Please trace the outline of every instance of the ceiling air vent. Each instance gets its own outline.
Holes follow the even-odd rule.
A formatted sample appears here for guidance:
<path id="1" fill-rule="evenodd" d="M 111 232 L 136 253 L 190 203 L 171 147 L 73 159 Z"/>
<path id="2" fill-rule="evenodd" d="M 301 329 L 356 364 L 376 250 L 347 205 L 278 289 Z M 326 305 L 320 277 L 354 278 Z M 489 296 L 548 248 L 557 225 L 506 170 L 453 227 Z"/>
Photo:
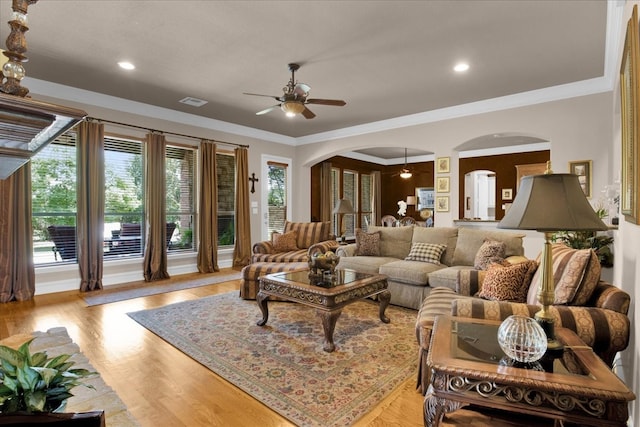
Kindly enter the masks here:
<path id="1" fill-rule="evenodd" d="M 186 97 L 182 99 L 178 102 L 185 104 L 195 107 L 200 107 L 208 103 L 208 101 L 203 100 L 192 97 Z"/>

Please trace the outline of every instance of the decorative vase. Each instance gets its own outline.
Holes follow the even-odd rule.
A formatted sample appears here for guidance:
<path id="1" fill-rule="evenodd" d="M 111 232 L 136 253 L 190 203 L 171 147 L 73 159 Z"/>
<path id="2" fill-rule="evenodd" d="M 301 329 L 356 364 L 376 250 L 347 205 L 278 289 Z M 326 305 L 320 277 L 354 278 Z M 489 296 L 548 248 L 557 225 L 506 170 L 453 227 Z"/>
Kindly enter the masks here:
<path id="1" fill-rule="evenodd" d="M 517 315 L 512 315 L 505 319 L 500 326 L 498 330 L 498 342 L 501 348 L 507 356 L 519 362 L 528 363 L 538 361 L 545 353 L 547 349 L 547 338 L 545 332 L 535 319 L 529 317 Z"/>

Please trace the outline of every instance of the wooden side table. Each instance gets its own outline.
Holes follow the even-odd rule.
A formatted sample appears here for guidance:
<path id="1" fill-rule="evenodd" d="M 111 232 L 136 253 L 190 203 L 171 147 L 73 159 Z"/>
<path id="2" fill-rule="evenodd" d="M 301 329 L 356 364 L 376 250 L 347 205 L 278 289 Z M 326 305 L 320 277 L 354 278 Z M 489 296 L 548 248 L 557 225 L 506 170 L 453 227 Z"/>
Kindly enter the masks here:
<path id="1" fill-rule="evenodd" d="M 541 371 L 516 367 L 505 357 L 497 342 L 497 332 L 500 322 L 485 320 L 438 316 L 434 324 L 433 335 L 427 362 L 432 372 L 430 384 L 424 402 L 424 422 L 427 427 L 438 426 L 444 415 L 468 404 L 543 417 L 567 422 L 597 426 L 625 426 L 628 418 L 628 402 L 635 400 L 635 395 L 607 366 L 603 361 L 570 330 L 557 327 L 556 336 L 566 347 L 561 357 L 541 361 L 545 369 Z"/>

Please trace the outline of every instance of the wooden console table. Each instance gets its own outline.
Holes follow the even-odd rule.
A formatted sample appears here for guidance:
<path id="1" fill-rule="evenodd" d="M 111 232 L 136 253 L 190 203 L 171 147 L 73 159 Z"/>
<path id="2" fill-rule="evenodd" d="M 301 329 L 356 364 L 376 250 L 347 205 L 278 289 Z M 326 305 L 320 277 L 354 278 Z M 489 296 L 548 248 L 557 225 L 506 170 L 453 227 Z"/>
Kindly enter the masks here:
<path id="1" fill-rule="evenodd" d="M 603 361 L 570 330 L 563 328 L 556 328 L 557 338 L 566 346 L 563 354 L 557 358 L 541 360 L 540 367 L 545 370 L 526 369 L 512 366 L 512 362 L 505 357 L 497 342 L 497 332 L 500 322 L 484 320 L 438 316 L 434 324 L 433 336 L 427 361 L 432 373 L 429 387 L 424 402 L 424 422 L 427 427 L 438 426 L 445 413 L 451 412 L 467 404 L 538 416 L 578 424 L 597 426 L 626 426 L 628 415 L 628 402 L 635 400 L 635 395 L 608 367 Z"/>

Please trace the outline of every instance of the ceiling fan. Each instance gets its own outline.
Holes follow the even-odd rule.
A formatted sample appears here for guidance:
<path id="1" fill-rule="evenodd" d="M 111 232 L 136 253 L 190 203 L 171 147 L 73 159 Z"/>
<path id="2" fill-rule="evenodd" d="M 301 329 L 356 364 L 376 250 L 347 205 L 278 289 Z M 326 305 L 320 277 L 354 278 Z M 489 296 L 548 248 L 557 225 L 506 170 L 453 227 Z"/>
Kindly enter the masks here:
<path id="1" fill-rule="evenodd" d="M 391 177 L 399 176 L 404 179 L 408 179 L 415 175 L 419 175 L 427 172 L 428 171 L 413 170 L 408 167 L 407 154 L 407 147 L 404 150 L 404 164 L 403 168 L 399 171 L 391 172 L 383 172 L 383 174 L 391 174 Z"/>
<path id="2" fill-rule="evenodd" d="M 273 98 L 279 102 L 278 104 L 257 112 L 256 115 L 262 115 L 268 113 L 279 106 L 285 112 L 288 117 L 293 117 L 301 113 L 306 119 L 313 119 L 316 115 L 306 107 L 307 104 L 313 104 L 335 106 L 342 106 L 346 105 L 346 101 L 340 100 L 321 99 L 313 98 L 308 98 L 311 87 L 307 84 L 295 82 L 295 72 L 300 68 L 299 64 L 291 63 L 287 66 L 291 72 L 291 78 L 287 84 L 283 89 L 283 95 L 279 96 L 266 95 L 251 93 L 242 93 L 246 95 L 261 96 Z"/>

